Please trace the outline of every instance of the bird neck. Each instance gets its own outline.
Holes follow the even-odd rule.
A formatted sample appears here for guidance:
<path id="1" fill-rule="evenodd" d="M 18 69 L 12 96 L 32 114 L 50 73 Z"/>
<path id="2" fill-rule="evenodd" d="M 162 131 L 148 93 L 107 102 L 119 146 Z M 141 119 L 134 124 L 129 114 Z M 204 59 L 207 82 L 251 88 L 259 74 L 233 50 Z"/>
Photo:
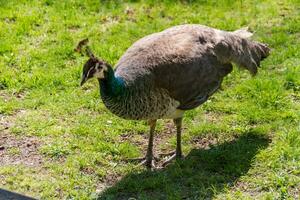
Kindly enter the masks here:
<path id="1" fill-rule="evenodd" d="M 104 73 L 104 79 L 98 79 L 100 86 L 100 90 L 101 96 L 111 97 L 118 96 L 123 93 L 123 92 L 125 88 L 125 84 L 122 78 L 120 77 L 116 77 L 113 68 L 110 66 L 108 66 L 108 70 Z"/>

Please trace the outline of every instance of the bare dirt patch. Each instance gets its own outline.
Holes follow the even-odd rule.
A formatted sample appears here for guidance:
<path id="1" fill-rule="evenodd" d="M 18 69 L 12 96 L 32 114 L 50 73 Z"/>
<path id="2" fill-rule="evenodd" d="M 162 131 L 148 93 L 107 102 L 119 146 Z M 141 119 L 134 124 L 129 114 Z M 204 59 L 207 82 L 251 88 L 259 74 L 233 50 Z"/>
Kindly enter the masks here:
<path id="1" fill-rule="evenodd" d="M 10 132 L 10 128 L 13 127 L 15 120 L 19 117 L 25 115 L 26 111 L 24 110 L 20 110 L 13 115 L 0 115 L 0 166 L 9 165 L 22 164 L 28 166 L 36 166 L 40 165 L 43 161 L 42 155 L 39 154 L 39 148 L 41 144 L 37 137 L 29 136 L 22 136 L 14 134 Z"/>
<path id="2" fill-rule="evenodd" d="M 215 135 L 205 134 L 205 135 L 193 138 L 192 143 L 194 147 L 201 149 L 210 149 L 210 147 L 217 144 L 218 143 L 218 139 Z"/>
<path id="3" fill-rule="evenodd" d="M 1 133 L 0 138 L 0 164 L 1 166 L 6 165 L 10 165 L 21 164 L 29 166 L 35 166 L 40 165 L 43 161 L 42 156 L 38 153 L 38 149 L 40 145 L 40 142 L 34 137 L 18 137 L 14 135 L 7 133 Z"/>

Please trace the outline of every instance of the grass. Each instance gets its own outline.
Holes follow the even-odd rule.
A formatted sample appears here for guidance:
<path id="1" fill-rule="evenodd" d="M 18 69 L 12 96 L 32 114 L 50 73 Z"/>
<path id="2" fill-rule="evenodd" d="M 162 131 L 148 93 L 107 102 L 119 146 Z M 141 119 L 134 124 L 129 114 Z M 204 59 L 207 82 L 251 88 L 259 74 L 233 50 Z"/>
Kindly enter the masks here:
<path id="1" fill-rule="evenodd" d="M 8 1 L 0 0 L 0 156 L 0 187 L 43 199 L 127 199 L 131 197 L 140 199 L 300 199 L 300 92 L 300 29 L 300 2 L 295 0 L 235 1 L 164 1 L 159 3 L 155 1 L 114 2 L 110 1 L 76 1 L 34 0 Z M 124 51 L 136 40 L 148 34 L 159 31 L 171 26 L 184 23 L 198 23 L 226 30 L 233 30 L 246 26 L 255 32 L 255 39 L 269 44 L 272 49 L 270 57 L 263 62 L 258 75 L 252 79 L 247 72 L 235 70 L 225 80 L 221 90 L 202 106 L 185 114 L 184 125 L 183 147 L 186 159 L 168 166 L 166 169 L 150 172 L 122 160 L 142 155 L 145 149 L 148 128 L 144 121 L 127 121 L 113 116 L 104 106 L 99 97 L 99 90 L 96 81 L 88 82 L 84 88 L 79 87 L 82 65 L 86 59 L 72 51 L 79 40 L 88 37 L 96 54 L 114 65 Z M 156 151 L 168 151 L 175 148 L 175 136 L 173 128 L 160 121 L 156 144 Z"/>

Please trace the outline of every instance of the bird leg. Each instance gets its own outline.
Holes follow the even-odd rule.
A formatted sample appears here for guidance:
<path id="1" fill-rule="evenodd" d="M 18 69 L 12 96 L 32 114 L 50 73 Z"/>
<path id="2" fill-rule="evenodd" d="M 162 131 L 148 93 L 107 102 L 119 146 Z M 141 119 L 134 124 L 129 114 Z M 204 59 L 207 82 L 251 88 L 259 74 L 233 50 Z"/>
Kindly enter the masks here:
<path id="1" fill-rule="evenodd" d="M 139 158 L 129 159 L 132 161 L 141 161 L 140 164 L 140 165 L 144 165 L 148 168 L 150 169 L 155 167 L 154 163 L 154 159 L 156 160 L 158 159 L 153 156 L 153 147 L 154 135 L 156 124 L 156 120 L 149 120 L 150 129 L 150 133 L 149 136 L 147 152 L 145 157 Z"/>
<path id="2" fill-rule="evenodd" d="M 155 167 L 154 166 L 153 155 L 153 145 L 154 135 L 156 124 L 156 120 L 149 120 L 150 129 L 150 133 L 149 137 L 148 146 L 146 157 L 146 161 L 145 164 L 147 168 Z"/>
<path id="3" fill-rule="evenodd" d="M 182 118 L 175 118 L 177 119 L 173 119 L 174 123 L 176 127 L 177 135 L 176 133 L 177 141 L 176 152 L 169 158 L 163 163 L 163 166 L 165 166 L 171 162 L 172 160 L 176 158 L 177 159 L 181 159 L 183 156 L 182 155 L 181 142 L 181 138 L 182 122 Z"/>

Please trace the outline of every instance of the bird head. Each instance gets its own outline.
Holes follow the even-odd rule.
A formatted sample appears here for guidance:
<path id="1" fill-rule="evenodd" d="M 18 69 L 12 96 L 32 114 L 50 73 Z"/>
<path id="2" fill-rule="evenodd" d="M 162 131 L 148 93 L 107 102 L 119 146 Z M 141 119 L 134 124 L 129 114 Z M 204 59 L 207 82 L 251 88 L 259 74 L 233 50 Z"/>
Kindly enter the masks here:
<path id="1" fill-rule="evenodd" d="M 82 86 L 85 82 L 91 78 L 96 77 L 94 78 L 103 79 L 105 78 L 105 72 L 106 72 L 108 68 L 107 64 L 103 61 L 100 60 L 96 58 L 89 58 L 89 60 L 84 64 L 83 68 L 82 77 L 80 85 Z"/>
<path id="2" fill-rule="evenodd" d="M 83 51 L 84 49 L 86 54 L 89 58 L 86 62 L 83 67 L 82 77 L 80 85 L 82 86 L 87 80 L 94 77 L 100 79 L 104 79 L 105 77 L 105 72 L 107 72 L 109 66 L 107 63 L 100 59 L 94 56 L 94 55 L 87 44 L 88 43 L 88 39 L 83 39 L 85 40 L 80 41 L 76 48 L 75 47 L 75 51 L 80 52 L 81 54 L 85 53 Z"/>

